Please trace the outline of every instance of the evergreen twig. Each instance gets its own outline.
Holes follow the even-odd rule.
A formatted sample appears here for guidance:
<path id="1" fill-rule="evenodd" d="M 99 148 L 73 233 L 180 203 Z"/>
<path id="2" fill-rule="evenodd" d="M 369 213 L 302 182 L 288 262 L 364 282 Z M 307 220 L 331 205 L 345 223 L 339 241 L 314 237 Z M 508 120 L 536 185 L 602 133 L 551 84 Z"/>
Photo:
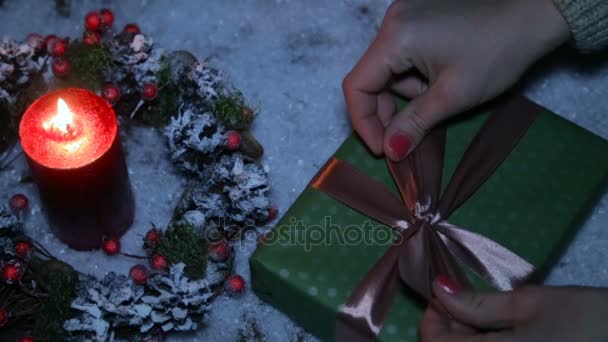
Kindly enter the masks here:
<path id="1" fill-rule="evenodd" d="M 137 259 L 147 259 L 147 257 L 146 256 L 142 256 L 128 253 L 122 252 L 120 252 L 121 255 L 132 258 Z"/>
<path id="2" fill-rule="evenodd" d="M 245 105 L 244 98 L 241 92 L 237 91 L 235 93 L 226 95 L 220 93 L 215 100 L 213 108 L 213 112 L 216 118 L 225 126 L 229 129 L 237 129 L 239 130 L 248 128 L 251 124 L 255 117 L 253 110 Z"/>
<path id="3" fill-rule="evenodd" d="M 101 86 L 103 71 L 108 69 L 112 63 L 110 51 L 102 45 L 91 46 L 79 41 L 70 44 L 66 57 L 71 61 L 73 68 L 72 75 L 76 75 L 84 85 L 92 89 L 96 90 Z"/>

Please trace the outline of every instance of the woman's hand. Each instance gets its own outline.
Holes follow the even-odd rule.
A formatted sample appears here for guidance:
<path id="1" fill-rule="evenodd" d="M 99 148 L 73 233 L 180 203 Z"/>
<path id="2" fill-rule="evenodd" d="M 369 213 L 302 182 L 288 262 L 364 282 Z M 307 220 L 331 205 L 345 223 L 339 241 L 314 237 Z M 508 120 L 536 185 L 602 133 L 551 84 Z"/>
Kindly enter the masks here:
<path id="1" fill-rule="evenodd" d="M 446 342 L 463 342 L 534 341 L 568 342 L 573 341 L 608 341 L 608 289 L 573 287 L 525 287 L 511 292 L 483 293 L 464 292 L 448 279 L 440 276 L 433 286 L 438 301 L 453 317 L 449 318 L 445 313 L 441 314 L 431 307 L 427 309 L 421 325 L 421 341 Z"/>
<path id="2" fill-rule="evenodd" d="M 567 23 L 550 0 L 396 0 L 387 11 L 378 35 L 359 62 L 344 80 L 343 87 L 353 126 L 375 154 L 386 153 L 392 160 L 401 160 L 420 141 L 429 129 L 446 118 L 495 97 L 516 82 L 525 70 L 539 58 L 567 40 L 569 36 Z M 413 100 L 403 111 L 396 113 L 391 90 Z"/>

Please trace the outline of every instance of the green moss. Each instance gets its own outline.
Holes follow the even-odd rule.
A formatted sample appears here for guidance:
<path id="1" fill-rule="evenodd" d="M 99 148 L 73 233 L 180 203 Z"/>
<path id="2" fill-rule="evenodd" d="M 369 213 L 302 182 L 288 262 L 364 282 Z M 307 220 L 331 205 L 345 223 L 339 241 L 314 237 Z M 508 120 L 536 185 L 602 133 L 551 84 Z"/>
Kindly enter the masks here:
<path id="1" fill-rule="evenodd" d="M 75 297 L 75 288 L 78 280 L 75 272 L 72 267 L 65 263 L 58 260 L 53 259 L 37 264 L 32 270 L 36 276 L 37 283 L 46 290 L 48 296 L 41 299 L 40 308 L 36 313 L 32 333 L 36 338 L 37 341 L 61 341 L 65 339 L 65 332 L 63 328 L 64 322 L 73 317 L 74 313 L 70 306 Z"/>
<path id="2" fill-rule="evenodd" d="M 169 117 L 174 114 L 177 110 L 177 95 L 178 90 L 171 78 L 171 74 L 170 65 L 165 57 L 160 60 L 161 67 L 157 75 L 159 83 L 159 87 L 161 90 L 161 101 L 159 109 L 164 115 Z"/>
<path id="3" fill-rule="evenodd" d="M 81 83 L 85 86 L 93 90 L 97 90 L 101 87 L 103 71 L 110 67 L 111 63 L 111 55 L 108 49 L 101 45 L 91 46 L 79 41 L 71 43 L 66 53 L 66 57 L 71 64 L 72 68 L 71 74 Z"/>
<path id="4" fill-rule="evenodd" d="M 214 103 L 213 112 L 217 119 L 228 129 L 236 129 L 240 130 L 248 128 L 255 118 L 255 113 L 249 107 L 245 105 L 243 96 L 241 92 L 238 91 L 233 94 L 227 95 L 219 94 Z"/>
<path id="5" fill-rule="evenodd" d="M 144 120 L 146 123 L 156 127 L 162 127 L 169 123 L 171 117 L 177 113 L 178 109 L 178 103 L 179 89 L 172 80 L 170 66 L 166 58 L 164 57 L 160 60 L 161 67 L 157 74 L 159 93 L 158 98 L 149 105 Z"/>
<path id="6" fill-rule="evenodd" d="M 0 341 L 13 340 L 25 334 L 33 335 L 37 341 L 46 341 L 53 342 L 66 340 L 66 333 L 63 328 L 64 321 L 74 317 L 75 311 L 70 307 L 75 297 L 75 289 L 78 281 L 78 277 L 74 269 L 67 264 L 56 259 L 44 260 L 35 255 L 30 261 L 29 266 L 22 280 L 25 286 L 35 281 L 36 287 L 26 291 L 19 287 L 12 285 L 0 284 L 0 306 L 7 309 L 14 316 L 10 324 L 10 329 L 0 329 Z"/>
<path id="7" fill-rule="evenodd" d="M 207 259 L 207 243 L 205 239 L 198 235 L 190 224 L 181 221 L 172 223 L 166 231 L 159 248 L 158 252 L 167 258 L 170 263 L 174 264 L 182 262 L 186 265 L 185 270 L 185 274 L 191 279 L 200 279 L 205 275 Z"/>

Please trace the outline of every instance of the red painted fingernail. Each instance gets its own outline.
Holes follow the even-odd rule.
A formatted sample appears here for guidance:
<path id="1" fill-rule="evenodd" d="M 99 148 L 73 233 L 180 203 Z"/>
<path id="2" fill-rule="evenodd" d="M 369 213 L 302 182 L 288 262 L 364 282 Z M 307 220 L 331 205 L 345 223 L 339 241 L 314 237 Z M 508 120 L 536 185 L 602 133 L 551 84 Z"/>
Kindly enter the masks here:
<path id="1" fill-rule="evenodd" d="M 450 294 L 456 294 L 462 291 L 462 289 L 460 285 L 459 285 L 447 276 L 442 274 L 443 275 L 438 275 L 436 279 L 437 282 L 444 291 Z"/>
<path id="2" fill-rule="evenodd" d="M 402 133 L 399 132 L 392 135 L 389 140 L 389 146 L 392 151 L 397 158 L 401 159 L 405 157 L 409 151 L 412 145 L 411 141 L 409 137 Z"/>

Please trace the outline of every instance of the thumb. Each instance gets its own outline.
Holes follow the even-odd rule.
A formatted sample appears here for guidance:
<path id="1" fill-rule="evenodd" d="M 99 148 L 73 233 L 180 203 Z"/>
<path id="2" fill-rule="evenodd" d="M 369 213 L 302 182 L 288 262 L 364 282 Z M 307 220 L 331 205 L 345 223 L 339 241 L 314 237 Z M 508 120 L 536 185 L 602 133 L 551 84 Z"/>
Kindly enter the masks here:
<path id="1" fill-rule="evenodd" d="M 422 94 L 414 99 L 402 110 L 394 116 L 385 131 L 384 138 L 384 151 L 392 161 L 398 161 L 404 159 L 432 128 L 453 113 L 459 109 L 457 103 L 450 96 L 446 96 L 445 87 L 441 82 L 437 82 Z"/>
<path id="2" fill-rule="evenodd" d="M 449 278 L 439 275 L 433 284 L 433 290 L 438 300 L 453 317 L 458 321 L 478 329 L 501 329 L 513 327 L 518 314 L 516 309 L 520 301 L 517 297 L 516 292 L 480 293 L 468 291 L 461 291 L 458 285 Z"/>

